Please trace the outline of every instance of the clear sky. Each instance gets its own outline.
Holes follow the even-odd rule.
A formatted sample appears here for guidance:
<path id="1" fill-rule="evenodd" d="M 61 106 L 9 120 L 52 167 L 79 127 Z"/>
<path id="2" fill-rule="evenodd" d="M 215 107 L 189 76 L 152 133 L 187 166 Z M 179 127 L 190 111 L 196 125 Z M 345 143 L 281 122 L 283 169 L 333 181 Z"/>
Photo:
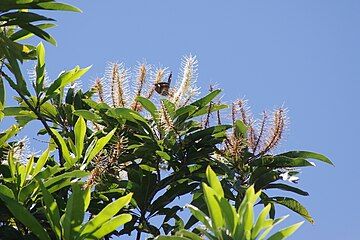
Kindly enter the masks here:
<path id="1" fill-rule="evenodd" d="M 144 58 L 150 63 L 170 67 L 176 73 L 182 56 L 191 52 L 199 58 L 199 84 L 205 92 L 210 83 L 217 82 L 224 91 L 224 99 L 228 101 L 246 96 L 255 113 L 284 104 L 289 110 L 290 123 L 288 135 L 278 150 L 283 151 L 296 149 L 317 151 L 330 157 L 335 164 L 336 168 L 319 163 L 316 168 L 308 168 L 302 172 L 299 187 L 310 192 L 310 197 L 297 197 L 308 209 L 317 222 L 313 225 L 305 223 L 291 239 L 356 239 L 360 222 L 360 211 L 357 203 L 360 196 L 358 174 L 360 167 L 357 151 L 360 147 L 359 107 L 360 73 L 360 1 L 311 0 L 263 0 L 253 1 L 233 0 L 221 1 L 199 0 L 142 0 L 94 0 L 90 1 L 67 1 L 83 9 L 83 14 L 67 13 L 55 14 L 59 27 L 51 31 L 58 41 L 58 47 L 47 46 L 47 66 L 50 77 L 54 79 L 61 70 L 79 66 L 93 65 L 92 69 L 83 80 L 84 87 L 94 78 L 103 74 L 106 62 L 118 60 L 132 66 Z M 287 224 L 303 220 L 292 212 Z"/>

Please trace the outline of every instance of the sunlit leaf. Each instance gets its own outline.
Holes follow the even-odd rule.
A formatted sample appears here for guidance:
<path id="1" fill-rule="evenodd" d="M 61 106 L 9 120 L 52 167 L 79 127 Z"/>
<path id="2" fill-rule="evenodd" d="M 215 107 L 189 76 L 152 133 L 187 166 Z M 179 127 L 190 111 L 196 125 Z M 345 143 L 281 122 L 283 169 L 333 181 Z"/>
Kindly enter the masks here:
<path id="1" fill-rule="evenodd" d="M 75 147 L 76 153 L 76 159 L 80 159 L 81 156 L 84 148 L 84 141 L 86 133 L 86 129 L 87 129 L 86 123 L 83 117 L 79 117 L 75 125 L 74 130 L 75 137 L 75 141 L 76 149 Z"/>
<path id="2" fill-rule="evenodd" d="M 50 238 L 46 231 L 45 231 L 43 227 L 33 215 L 22 205 L 15 200 L 4 195 L 0 192 L 0 199 L 4 202 L 6 206 L 18 221 L 19 221 L 27 227 L 29 228 L 29 230 L 41 240 L 50 240 Z"/>

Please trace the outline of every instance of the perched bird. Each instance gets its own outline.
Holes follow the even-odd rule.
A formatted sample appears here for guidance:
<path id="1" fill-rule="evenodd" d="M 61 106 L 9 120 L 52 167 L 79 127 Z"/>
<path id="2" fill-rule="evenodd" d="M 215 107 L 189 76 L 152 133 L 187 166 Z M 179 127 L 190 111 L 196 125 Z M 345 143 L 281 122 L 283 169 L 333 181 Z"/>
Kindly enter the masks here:
<path id="1" fill-rule="evenodd" d="M 171 72 L 168 78 L 168 81 L 166 82 L 160 82 L 155 84 L 155 91 L 161 95 L 166 96 L 169 94 L 169 90 L 172 78 L 172 72 Z"/>

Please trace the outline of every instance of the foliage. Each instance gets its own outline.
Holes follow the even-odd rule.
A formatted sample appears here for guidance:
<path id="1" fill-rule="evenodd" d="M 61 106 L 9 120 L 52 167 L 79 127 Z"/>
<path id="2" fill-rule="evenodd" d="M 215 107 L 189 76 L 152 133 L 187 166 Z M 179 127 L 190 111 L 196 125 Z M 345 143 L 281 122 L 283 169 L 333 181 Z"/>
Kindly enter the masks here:
<path id="1" fill-rule="evenodd" d="M 264 219 L 268 213 L 271 219 L 264 220 L 270 227 L 281 221 L 275 218 L 275 205 L 282 205 L 301 215 L 310 222 L 314 222 L 307 210 L 295 199 L 285 196 L 268 196 L 267 189 L 278 189 L 302 195 L 309 195 L 305 191 L 279 181 L 297 182 L 298 168 L 315 165 L 308 159 L 313 159 L 332 164 L 326 156 L 306 151 L 294 151 L 278 154 L 272 153 L 280 141 L 286 126 L 286 111 L 281 107 L 274 112 L 272 122 L 269 114 L 265 112 L 258 128 L 247 110 L 243 100 L 235 101 L 231 107 L 231 121 L 224 120 L 228 106 L 219 100 L 220 90 L 211 87 L 208 94 L 199 99 L 195 82 L 197 78 L 197 59 L 191 55 L 184 58 L 177 85 L 169 87 L 172 75 L 163 68 L 152 70 L 146 62 L 137 66 L 134 80 L 124 64 L 110 64 L 103 78 L 96 79 L 91 89 L 87 91 L 77 88 L 76 84 L 90 68 L 77 67 L 63 72 L 53 81 L 49 83 L 46 72 L 45 46 L 40 42 L 36 47 L 15 42 L 34 34 L 54 44 L 51 36 L 31 26 L 33 21 L 49 21 L 53 20 L 24 9 L 66 10 L 79 11 L 74 7 L 52 1 L 8 1 L 0 2 L 1 34 L 0 40 L 7 43 L 0 45 L 0 119 L 13 116 L 17 123 L 0 135 L 0 227 L 5 238 L 50 239 L 85 239 L 109 238 L 115 235 L 131 234 L 135 231 L 139 240 L 144 232 L 150 239 L 163 234 L 194 236 L 187 230 L 200 221 L 208 227 L 204 234 L 222 239 L 228 232 L 222 232 L 222 227 L 247 237 L 247 233 L 237 230 L 247 226 L 247 231 L 252 231 L 252 219 L 247 219 L 258 196 L 264 206 Z M 29 146 L 25 139 L 16 142 L 11 139 L 31 121 L 39 121 L 42 127 L 36 133 L 48 143 L 47 149 L 39 156 L 28 151 Z M 193 216 L 186 222 L 179 216 L 183 208 L 176 199 L 190 193 Z M 21 71 L 22 60 L 36 59 L 30 88 Z M 5 106 L 5 82 L 17 93 L 17 106 Z M 239 227 L 231 226 L 221 217 L 222 211 L 230 211 Z M 206 224 L 198 215 L 210 216 L 211 222 Z M 135 81 L 133 94 L 129 90 L 129 80 Z M 207 179 L 210 186 L 203 184 Z M 159 90 L 160 85 L 168 87 Z M 220 176 L 220 183 L 215 175 Z M 214 171 L 207 169 L 209 165 Z"/>
<path id="2" fill-rule="evenodd" d="M 206 236 L 208 239 L 217 240 L 246 239 L 246 240 L 265 239 L 272 229 L 275 226 L 284 220 L 287 216 L 274 219 L 267 218 L 271 208 L 270 203 L 263 209 L 254 223 L 254 205 L 262 191 L 255 192 L 254 186 L 250 186 L 246 191 L 245 196 L 237 211 L 234 207 L 224 196 L 224 191 L 215 173 L 208 167 L 206 171 L 206 175 L 210 186 L 205 183 L 202 184 L 206 205 L 209 213 L 209 216 L 196 207 L 191 205 L 187 206 L 195 217 L 205 226 L 197 228 L 195 232 L 199 232 L 201 236 Z M 178 240 L 182 239 L 201 240 L 198 234 L 185 230 L 180 230 L 173 236 L 160 236 L 155 239 L 162 240 Z M 270 240 L 276 240 L 285 239 L 294 233 L 304 222 L 300 222 L 277 232 L 268 238 Z"/>

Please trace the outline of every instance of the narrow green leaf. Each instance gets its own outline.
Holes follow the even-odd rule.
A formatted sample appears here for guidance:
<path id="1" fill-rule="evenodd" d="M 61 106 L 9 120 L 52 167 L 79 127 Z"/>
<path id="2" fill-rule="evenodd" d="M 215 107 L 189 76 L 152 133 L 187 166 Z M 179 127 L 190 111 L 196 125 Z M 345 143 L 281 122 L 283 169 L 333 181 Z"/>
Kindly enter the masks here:
<path id="1" fill-rule="evenodd" d="M 259 240 L 264 240 L 266 237 L 274 227 L 282 222 L 289 217 L 289 215 L 285 215 L 285 216 L 278 218 L 272 221 L 272 222 L 271 226 L 265 229 L 261 234 L 258 239 Z"/>
<path id="2" fill-rule="evenodd" d="M 177 232 L 176 231 L 176 236 L 185 237 L 189 238 L 187 239 L 196 240 L 202 240 L 204 239 L 194 233 L 191 232 L 184 229 L 182 229 L 180 230 Z"/>
<path id="3" fill-rule="evenodd" d="M 266 219 L 270 211 L 271 207 L 270 203 L 269 205 L 268 203 L 265 208 L 263 208 L 259 215 L 255 224 L 252 230 L 252 234 L 251 237 L 252 239 L 256 239 L 257 237 L 264 228 L 266 228 L 270 227 L 269 224 L 270 223 L 272 224 L 272 219 L 270 222 L 268 221 Z"/>
<path id="4" fill-rule="evenodd" d="M 171 158 L 166 152 L 161 151 L 157 150 L 156 153 L 158 156 L 165 160 L 169 161 Z"/>
<path id="5" fill-rule="evenodd" d="M 53 185 L 57 185 L 61 180 L 68 179 L 77 178 L 81 178 L 85 177 L 89 175 L 89 172 L 80 170 L 72 170 L 74 171 L 69 171 L 62 174 L 58 175 L 57 176 L 48 178 L 49 179 L 44 182 L 45 187 L 49 188 L 49 187 Z"/>
<path id="6" fill-rule="evenodd" d="M 107 222 L 115 215 L 125 206 L 129 203 L 132 197 L 132 193 L 120 198 L 113 202 L 109 204 L 104 208 L 92 219 L 85 224 L 82 228 L 81 235 L 79 236 L 83 239 L 89 236 L 98 230 L 103 224 Z"/>
<path id="7" fill-rule="evenodd" d="M 190 239 L 186 237 L 174 236 L 159 236 L 154 239 L 156 240 L 188 240 Z M 192 240 L 191 238 L 190 240 Z"/>
<path id="8" fill-rule="evenodd" d="M 292 158 L 301 158 L 314 159 L 327 163 L 331 165 L 334 165 L 330 159 L 325 156 L 324 155 L 313 152 L 307 151 L 292 151 L 288 152 L 280 154 L 280 156 L 284 156 Z"/>
<path id="9" fill-rule="evenodd" d="M 5 105 L 5 88 L 3 80 L 1 76 L 1 73 L 0 76 L 0 107 L 1 105 L 0 111 L 2 111 L 4 109 Z"/>
<path id="10" fill-rule="evenodd" d="M 217 176 L 213 170 L 212 170 L 210 166 L 208 166 L 206 170 L 206 176 L 210 186 L 217 194 L 220 197 L 224 197 L 224 192 L 220 182 Z"/>
<path id="11" fill-rule="evenodd" d="M 253 220 L 254 216 L 253 205 L 251 202 L 248 202 L 246 206 L 246 207 L 243 218 L 244 232 L 244 236 L 246 240 L 250 240 L 251 238 L 251 232 L 254 219 Z"/>
<path id="12" fill-rule="evenodd" d="M 37 52 L 37 59 L 38 61 L 36 67 L 36 73 L 35 90 L 38 96 L 40 93 L 40 92 L 43 88 L 44 81 L 45 77 L 45 49 L 43 44 L 41 43 L 39 44 L 38 45 L 36 50 Z"/>
<path id="13" fill-rule="evenodd" d="M 1 184 L 3 185 L 0 185 L 0 194 L 1 194 L 9 198 L 15 199 L 15 197 L 13 191 L 5 185 Z"/>
<path id="14" fill-rule="evenodd" d="M 225 222 L 222 215 L 221 209 L 218 203 L 217 196 L 216 192 L 214 190 L 204 183 L 202 183 L 203 190 L 204 194 L 204 196 L 213 225 L 214 232 L 217 237 L 220 237 L 220 233 L 219 231 L 225 224 Z"/>
<path id="15" fill-rule="evenodd" d="M 72 194 L 68 200 L 65 213 L 61 220 L 62 220 L 63 231 L 64 239 L 75 239 L 75 237 L 78 233 L 80 229 L 84 219 L 85 213 L 88 203 L 88 196 L 89 190 L 85 191 L 81 189 L 81 184 L 77 183 L 72 186 Z"/>
<path id="16" fill-rule="evenodd" d="M 204 107 L 209 103 L 219 94 L 220 94 L 221 90 L 216 90 L 212 91 L 212 92 L 208 94 L 204 97 L 190 104 L 197 107 L 200 109 Z"/>
<path id="17" fill-rule="evenodd" d="M 266 189 L 278 189 L 292 192 L 296 193 L 300 195 L 307 196 L 309 195 L 309 193 L 302 190 L 298 188 L 284 184 L 280 183 L 276 183 L 274 184 L 268 184 L 266 187 Z"/>
<path id="18" fill-rule="evenodd" d="M 33 12 L 18 11 L 20 12 L 10 12 L 0 15 L 0 20 L 4 23 L 0 25 L 3 26 L 15 26 L 19 24 L 23 24 L 28 23 L 39 21 L 55 21 L 54 19 L 43 16 Z"/>
<path id="19" fill-rule="evenodd" d="M 10 86 L 15 90 L 20 92 L 20 93 L 24 95 L 29 96 L 31 95 L 27 88 L 27 86 L 24 78 L 21 71 L 17 60 L 14 56 L 13 54 L 9 53 L 9 51 L 7 50 L 4 52 L 9 64 L 7 65 L 9 69 L 14 75 L 16 80 L 16 85 L 14 82 L 9 76 L 5 75 L 4 74 L 5 79 L 9 82 Z"/>
<path id="20" fill-rule="evenodd" d="M 57 45 L 56 40 L 48 33 L 41 29 L 35 25 L 28 23 L 21 24 L 20 22 L 19 26 L 24 29 L 43 39 L 48 42 L 54 45 L 55 46 Z"/>
<path id="21" fill-rule="evenodd" d="M 9 128 L 5 131 L 6 132 L 0 134 L 0 147 L 4 145 L 8 140 L 16 134 L 17 134 L 17 133 L 20 129 L 18 125 L 13 125 Z"/>
<path id="22" fill-rule="evenodd" d="M 35 4 L 41 9 L 47 10 L 51 10 L 68 11 L 77 12 L 81 13 L 82 12 L 81 9 L 78 8 L 71 5 L 66 4 L 62 3 L 54 2 L 44 2 L 40 3 Z"/>
<path id="23" fill-rule="evenodd" d="M 137 100 L 151 115 L 154 121 L 157 122 L 159 120 L 159 116 L 158 111 L 156 107 L 149 99 L 139 96 L 138 95 Z"/>
<path id="24" fill-rule="evenodd" d="M 69 151 L 64 139 L 62 137 L 55 129 L 51 129 L 52 132 L 57 138 L 60 143 L 62 152 L 63 154 L 64 160 L 66 161 L 67 165 L 66 167 L 69 168 L 75 163 L 72 158 Z"/>
<path id="25" fill-rule="evenodd" d="M 74 128 L 76 152 L 76 158 L 77 160 L 80 159 L 84 148 L 84 141 L 86 133 L 86 129 L 87 129 L 86 123 L 83 117 L 80 116 L 77 121 Z"/>
<path id="26" fill-rule="evenodd" d="M 50 238 L 46 231 L 45 231 L 43 227 L 31 213 L 22 205 L 15 200 L 11 198 L 8 197 L 1 192 L 0 193 L 0 199 L 4 202 L 6 206 L 18 221 L 19 221 L 27 227 L 28 227 L 31 232 L 41 240 L 50 240 Z"/>
<path id="27" fill-rule="evenodd" d="M 243 137 L 247 136 L 247 132 L 248 128 L 243 122 L 244 121 L 238 120 L 236 120 L 234 124 L 234 131 L 236 136 L 238 137 L 243 136 Z"/>
<path id="28" fill-rule="evenodd" d="M 59 209 L 56 201 L 45 187 L 41 180 L 38 182 L 40 186 L 41 191 L 43 195 L 43 201 L 45 205 L 45 213 L 48 220 L 55 235 L 58 240 L 61 240 L 61 235 L 60 216 Z"/>
<path id="29" fill-rule="evenodd" d="M 33 36 L 34 34 L 24 29 L 22 29 L 12 34 L 9 38 L 10 40 L 15 41 L 19 41 L 27 39 Z M 46 23 L 42 24 L 34 25 L 38 28 L 42 29 L 42 30 L 54 27 L 57 25 L 50 23 Z"/>
<path id="30" fill-rule="evenodd" d="M 263 157 L 255 160 L 249 165 L 254 166 L 265 166 L 274 168 L 293 167 L 300 167 L 315 166 L 315 165 L 304 158 L 291 158 L 286 156 L 280 155 L 277 156 Z"/>
<path id="31" fill-rule="evenodd" d="M 91 67 L 91 66 L 82 69 L 78 66 L 73 69 L 69 71 L 63 72 L 60 75 L 49 87 L 47 90 L 46 95 L 47 96 L 44 101 L 48 99 L 61 88 L 62 88 L 78 79 L 88 71 Z"/>
<path id="32" fill-rule="evenodd" d="M 223 198 L 221 198 L 221 200 L 219 202 L 221 209 L 222 213 L 223 213 L 226 225 L 226 229 L 227 229 L 230 231 L 231 235 L 235 234 L 236 226 L 238 221 L 238 217 L 235 209 L 229 202 L 227 199 Z"/>
<path id="33" fill-rule="evenodd" d="M 74 113 L 74 115 L 79 116 L 80 118 L 80 116 L 87 120 L 94 122 L 100 121 L 101 119 L 102 118 L 98 115 L 88 110 L 75 110 Z"/>
<path id="34" fill-rule="evenodd" d="M 101 151 L 110 140 L 114 134 L 116 130 L 117 129 L 114 129 L 105 136 L 101 138 L 96 142 L 95 146 L 90 153 L 86 161 L 87 164 Z"/>
<path id="35" fill-rule="evenodd" d="M 33 173 L 33 177 L 34 177 L 41 171 L 48 159 L 49 158 L 50 150 L 48 147 L 39 158 L 34 169 Z"/>
<path id="36" fill-rule="evenodd" d="M 31 156 L 27 163 L 26 164 L 25 172 L 24 177 L 24 178 L 21 183 L 20 186 L 22 187 L 24 185 L 27 178 L 30 174 L 33 169 L 34 160 L 34 156 Z"/>
<path id="37" fill-rule="evenodd" d="M 314 220 L 311 216 L 307 209 L 296 200 L 291 198 L 285 197 L 272 197 L 268 199 L 268 200 L 284 206 L 288 208 L 297 213 L 303 217 L 308 221 L 313 224 L 314 224 Z"/>
<path id="38" fill-rule="evenodd" d="M 198 208 L 192 205 L 187 205 L 187 209 L 188 207 L 194 217 L 202 223 L 209 229 L 213 229 L 211 222 L 211 219 L 203 212 Z"/>
<path id="39" fill-rule="evenodd" d="M 91 238 L 96 239 L 101 239 L 106 235 L 112 232 L 122 225 L 123 225 L 128 222 L 131 221 L 132 217 L 130 214 L 121 214 L 119 215 L 114 217 L 105 223 L 97 230 L 92 234 L 91 233 Z"/>
<path id="40" fill-rule="evenodd" d="M 226 104 L 212 104 L 210 111 L 208 106 L 204 107 L 203 108 L 198 110 L 192 114 L 191 115 L 192 118 L 204 115 L 210 113 L 217 112 L 215 111 L 220 111 L 220 110 L 228 108 L 228 105 Z"/>
<path id="41" fill-rule="evenodd" d="M 281 230 L 273 235 L 269 238 L 267 239 L 270 240 L 282 240 L 287 238 L 293 234 L 304 222 L 300 222 L 298 223 L 297 223 Z"/>
<path id="42" fill-rule="evenodd" d="M 267 172 L 259 177 L 259 178 L 255 180 L 255 185 L 254 185 L 256 190 L 260 190 L 267 186 L 268 184 L 276 181 L 280 179 L 280 174 L 276 171 L 269 171 L 271 172 Z"/>

